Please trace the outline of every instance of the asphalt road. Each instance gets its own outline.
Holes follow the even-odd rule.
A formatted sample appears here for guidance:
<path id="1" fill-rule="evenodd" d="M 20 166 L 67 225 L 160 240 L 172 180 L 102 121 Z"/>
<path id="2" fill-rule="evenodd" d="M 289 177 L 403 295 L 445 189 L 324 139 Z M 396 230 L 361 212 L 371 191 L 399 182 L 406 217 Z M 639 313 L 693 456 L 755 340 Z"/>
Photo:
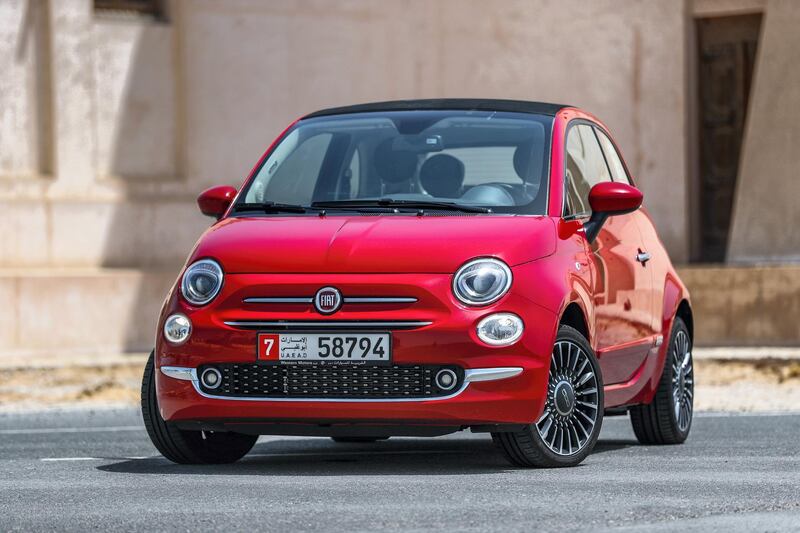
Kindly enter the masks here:
<path id="1" fill-rule="evenodd" d="M 110 530 L 316 530 L 320 531 L 431 530 L 520 531 L 634 529 L 661 530 L 800 531 L 800 456 L 796 448 L 800 431 L 800 415 L 708 416 L 697 417 L 690 440 L 682 446 L 652 447 L 637 445 L 626 418 L 608 418 L 595 452 L 577 469 L 528 470 L 509 467 L 486 435 L 464 433 L 436 439 L 398 438 L 370 445 L 347 445 L 320 438 L 263 437 L 249 456 L 233 466 L 177 466 L 155 455 L 135 410 L 101 410 L 38 414 L 0 415 L 0 530 Z"/>

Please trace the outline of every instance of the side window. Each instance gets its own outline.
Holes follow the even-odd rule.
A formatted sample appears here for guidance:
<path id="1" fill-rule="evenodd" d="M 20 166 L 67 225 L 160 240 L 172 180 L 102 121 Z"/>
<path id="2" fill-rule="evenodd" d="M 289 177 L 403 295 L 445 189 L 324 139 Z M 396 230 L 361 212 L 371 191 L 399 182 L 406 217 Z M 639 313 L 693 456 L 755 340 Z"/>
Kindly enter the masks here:
<path id="1" fill-rule="evenodd" d="M 591 211 L 588 200 L 589 192 L 594 185 L 601 182 L 611 182 L 611 177 L 599 144 L 591 126 L 580 124 L 570 128 L 567 133 L 566 150 L 566 173 L 565 177 L 566 191 L 566 215 L 588 215 Z"/>
<path id="2" fill-rule="evenodd" d="M 613 181 L 625 183 L 632 185 L 632 184 L 619 155 L 613 144 L 604 132 L 598 129 L 595 129 L 596 133 L 610 169 Z"/>

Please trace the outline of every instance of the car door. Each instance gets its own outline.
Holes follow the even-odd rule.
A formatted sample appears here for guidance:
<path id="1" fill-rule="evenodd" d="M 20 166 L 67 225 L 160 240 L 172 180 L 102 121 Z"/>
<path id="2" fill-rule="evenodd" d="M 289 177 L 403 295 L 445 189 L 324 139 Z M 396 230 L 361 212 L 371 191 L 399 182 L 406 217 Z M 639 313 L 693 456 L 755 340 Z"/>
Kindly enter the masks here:
<path id="1" fill-rule="evenodd" d="M 651 329 L 651 305 L 652 279 L 649 271 L 643 268 L 636 258 L 643 248 L 642 236 L 636 221 L 637 213 L 609 217 L 593 243 L 587 243 L 593 274 L 592 284 L 595 313 L 595 346 L 606 385 L 628 381 L 645 359 L 652 344 Z M 610 171 L 592 125 L 584 122 L 571 123 L 567 132 L 566 149 L 566 194 L 568 215 L 574 217 L 588 216 L 591 212 L 588 200 L 589 190 L 597 183 L 612 181 Z"/>
<path id="2" fill-rule="evenodd" d="M 664 282 L 670 261 L 657 233 L 654 225 L 646 209 L 643 207 L 629 215 L 634 219 L 641 235 L 642 245 L 637 251 L 638 270 L 648 272 L 650 280 L 649 291 L 642 290 L 640 297 L 644 299 L 650 311 L 649 319 L 651 340 L 655 341 L 662 329 L 662 308 L 664 289 Z M 603 130 L 595 128 L 596 133 L 610 170 L 613 181 L 634 185 L 620 155 L 618 150 L 610 138 Z"/>

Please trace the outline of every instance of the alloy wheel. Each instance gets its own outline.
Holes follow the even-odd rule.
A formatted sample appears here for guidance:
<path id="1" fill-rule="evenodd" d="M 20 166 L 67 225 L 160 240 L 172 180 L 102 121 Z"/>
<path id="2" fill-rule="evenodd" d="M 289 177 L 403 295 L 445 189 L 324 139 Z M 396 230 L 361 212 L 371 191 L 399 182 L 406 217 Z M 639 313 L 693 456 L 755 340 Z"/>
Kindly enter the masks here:
<path id="1" fill-rule="evenodd" d="M 684 331 L 679 331 L 674 340 L 673 345 L 671 362 L 673 371 L 672 376 L 672 391 L 674 416 L 680 431 L 684 432 L 688 430 L 692 418 L 693 402 L 693 366 L 689 339 Z"/>
<path id="2" fill-rule="evenodd" d="M 576 454 L 584 448 L 589 441 L 598 417 L 598 380 L 588 355 L 579 345 L 570 341 L 558 341 L 554 346 L 551 358 L 547 399 L 544 412 L 535 425 L 544 444 L 555 454 L 566 456 Z"/>

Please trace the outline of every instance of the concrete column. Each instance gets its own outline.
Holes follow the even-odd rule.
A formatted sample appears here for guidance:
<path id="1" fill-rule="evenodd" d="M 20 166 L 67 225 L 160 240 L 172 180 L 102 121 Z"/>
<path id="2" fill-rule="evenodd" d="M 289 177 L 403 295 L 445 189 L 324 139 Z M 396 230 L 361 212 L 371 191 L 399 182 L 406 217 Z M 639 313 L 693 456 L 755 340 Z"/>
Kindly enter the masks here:
<path id="1" fill-rule="evenodd" d="M 797 154 L 800 143 L 800 123 L 797 119 L 797 111 L 800 107 L 800 34 L 800 11 L 795 0 L 769 0 L 762 26 L 762 32 L 756 64 L 741 158 L 728 249 L 728 262 L 784 262 L 800 260 L 800 173 L 797 161 Z"/>
<path id="2" fill-rule="evenodd" d="M 91 30 L 92 0 L 60 0 L 50 2 L 51 14 L 53 73 L 52 77 L 55 115 L 55 174 L 57 181 L 56 188 L 60 191 L 85 191 L 95 179 L 94 155 L 95 151 L 93 95 L 94 83 L 92 34 Z"/>

